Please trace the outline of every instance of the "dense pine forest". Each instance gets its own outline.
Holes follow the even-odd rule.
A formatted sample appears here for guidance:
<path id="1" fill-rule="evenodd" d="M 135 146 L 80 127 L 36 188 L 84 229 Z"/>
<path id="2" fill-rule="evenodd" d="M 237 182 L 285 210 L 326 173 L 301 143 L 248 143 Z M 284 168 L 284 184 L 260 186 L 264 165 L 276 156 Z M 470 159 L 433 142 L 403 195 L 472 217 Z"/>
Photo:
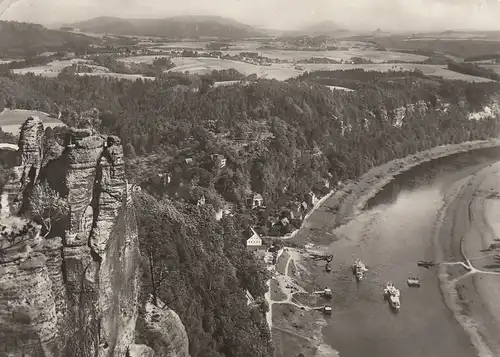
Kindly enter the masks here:
<path id="1" fill-rule="evenodd" d="M 500 126 L 496 117 L 470 121 L 468 114 L 482 109 L 496 99 L 500 87 L 498 83 L 471 83 L 426 77 L 420 72 L 368 72 L 353 70 L 347 71 L 305 73 L 298 78 L 284 82 L 273 80 L 245 81 L 246 76 L 220 72 L 200 77 L 183 74 L 160 75 L 155 81 L 131 81 L 93 76 L 79 76 L 68 71 L 52 79 L 30 75 L 18 76 L 6 73 L 0 79 L 0 107 L 37 109 L 54 114 L 61 112 L 64 123 L 74 126 L 92 107 L 102 132 L 119 135 L 125 147 L 129 180 L 142 186 L 143 190 L 136 195 L 147 291 L 179 313 L 188 331 L 192 357 L 247 356 L 272 356 L 272 351 L 264 315 L 267 308 L 264 299 L 266 272 L 246 249 L 242 233 L 250 225 L 266 235 L 271 234 L 270 217 L 280 217 L 293 202 L 306 200 L 311 190 L 319 196 L 344 181 L 355 179 L 373 167 L 388 161 L 436 146 L 498 136 Z M 244 204 L 250 191 L 263 195 L 265 208 L 253 211 Z M 214 80 L 227 77 L 242 79 L 241 83 L 230 86 L 212 87 Z M 233 214 L 215 221 L 216 211 L 231 206 Z M 257 301 L 257 306 L 247 306 L 244 293 L 248 289 Z M 325 84 L 352 88 L 352 92 L 328 89 Z M 223 168 L 215 162 L 214 154 L 228 159 Z M 201 196 L 206 198 L 207 205 L 196 205 Z"/>

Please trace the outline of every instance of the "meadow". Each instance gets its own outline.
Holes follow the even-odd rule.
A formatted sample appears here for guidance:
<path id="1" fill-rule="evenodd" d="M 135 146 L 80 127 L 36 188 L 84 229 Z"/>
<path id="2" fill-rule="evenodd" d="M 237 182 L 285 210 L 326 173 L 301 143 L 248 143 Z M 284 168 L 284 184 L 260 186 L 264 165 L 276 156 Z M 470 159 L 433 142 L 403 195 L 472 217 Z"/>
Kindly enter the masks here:
<path id="1" fill-rule="evenodd" d="M 482 82 L 491 80 L 458 73 L 449 70 L 443 65 L 431 65 L 408 63 L 379 63 L 387 60 L 421 60 L 427 57 L 397 52 L 353 49 L 349 51 L 286 51 L 272 50 L 258 51 L 262 55 L 267 57 L 294 60 L 302 58 L 319 57 L 324 57 L 330 54 L 330 58 L 340 60 L 363 54 L 362 56 L 378 63 L 368 64 L 300 64 L 301 69 L 297 69 L 294 63 L 274 63 L 268 66 L 263 66 L 231 60 L 206 57 L 171 57 L 176 66 L 168 71 L 174 72 L 187 72 L 200 75 L 210 73 L 214 70 L 234 69 L 246 75 L 255 74 L 260 78 L 283 80 L 298 76 L 304 71 L 325 70 L 340 70 L 361 68 L 368 71 L 408 70 L 417 68 L 427 75 L 436 76 L 451 80 L 478 81 Z M 76 63 L 86 63 L 87 61 L 79 59 L 54 61 L 44 66 L 33 67 L 13 70 L 14 73 L 21 74 L 31 73 L 48 77 L 56 77 L 62 69 Z M 95 72 L 89 75 L 130 79 L 154 79 L 140 75 L 132 75 L 112 73 L 106 68 L 93 65 Z M 152 64 L 155 58 L 169 56 L 156 56 L 150 55 L 119 58 L 122 63 L 138 63 L 142 62 Z M 500 72 L 500 66 L 494 67 L 488 66 Z M 238 51 L 226 51 L 234 54 Z"/>
<path id="2" fill-rule="evenodd" d="M 16 74 L 23 74 L 32 73 L 36 75 L 42 75 L 45 77 L 55 77 L 66 67 L 70 66 L 74 64 L 84 64 L 88 66 L 93 68 L 98 73 L 105 73 L 110 71 L 107 68 L 90 64 L 90 61 L 79 59 L 73 59 L 69 60 L 59 60 L 53 61 L 43 66 L 30 67 L 26 68 L 16 69 L 11 70 Z"/>
<path id="3" fill-rule="evenodd" d="M 261 50 L 256 50 L 260 56 L 274 59 L 275 58 L 282 60 L 293 61 L 305 60 L 315 57 L 323 57 L 339 61 L 343 60 L 345 61 L 350 59 L 353 57 L 360 57 L 371 60 L 376 63 L 382 63 L 385 61 L 396 61 L 414 62 L 426 60 L 429 57 L 414 54 L 389 51 L 379 51 L 371 49 L 362 50 L 360 49 L 352 49 L 345 51 L 302 51 L 286 50 L 265 49 Z M 241 51 L 232 50 L 228 51 L 222 51 L 223 54 L 235 55 L 241 52 Z"/>
<path id="4" fill-rule="evenodd" d="M 0 128 L 4 131 L 16 136 L 19 135 L 21 125 L 25 122 L 28 117 L 33 116 L 38 116 L 42 120 L 45 127 L 49 127 L 64 126 L 62 122 L 55 118 L 49 117 L 48 113 L 45 113 L 38 111 L 15 109 L 17 110 L 10 110 L 6 109 L 0 113 Z"/>
<path id="5" fill-rule="evenodd" d="M 480 64 L 481 67 L 487 68 L 492 70 L 499 74 L 500 74 L 500 64 Z"/>
<path id="6" fill-rule="evenodd" d="M 295 66 L 291 64 L 273 64 L 270 66 L 262 66 L 227 60 L 212 58 L 171 58 L 176 66 L 168 71 L 183 72 L 187 71 L 194 74 L 206 74 L 215 69 L 226 69 L 233 68 L 247 75 L 255 73 L 258 77 L 271 79 L 284 80 L 297 76 L 303 71 L 295 69 Z M 341 70 L 361 68 L 368 71 L 379 71 L 419 69 L 426 75 L 436 76 L 451 80 L 458 80 L 484 82 L 492 80 L 450 71 L 445 66 L 441 65 L 407 64 L 300 64 L 305 71 L 324 70 Z"/>

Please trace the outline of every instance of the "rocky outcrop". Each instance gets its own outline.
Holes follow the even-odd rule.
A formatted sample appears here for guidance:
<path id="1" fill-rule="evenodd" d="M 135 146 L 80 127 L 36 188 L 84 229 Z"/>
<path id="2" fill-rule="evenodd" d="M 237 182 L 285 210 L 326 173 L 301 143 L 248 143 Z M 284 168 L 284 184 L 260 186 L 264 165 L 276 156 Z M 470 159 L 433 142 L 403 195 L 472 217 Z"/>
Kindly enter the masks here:
<path id="1" fill-rule="evenodd" d="M 58 327 L 59 323 L 54 295 L 46 256 L 35 249 L 42 243 L 39 226 L 16 216 L 8 219 L 4 219 L 0 225 L 1 237 L 0 246 L 0 356 L 58 356 L 58 352 L 61 351 L 61 341 Z"/>
<path id="2" fill-rule="evenodd" d="M 155 353 L 154 353 L 153 349 L 146 345 L 137 345 L 135 344 L 130 346 L 129 353 L 130 357 L 155 357 Z"/>
<path id="3" fill-rule="evenodd" d="M 398 127 L 402 126 L 405 118 L 413 115 L 417 113 L 421 116 L 425 116 L 430 112 L 432 107 L 430 103 L 421 100 L 415 103 L 416 104 L 411 103 L 405 106 L 398 107 L 391 111 L 390 115 L 392 118 L 393 126 Z M 441 105 L 436 106 L 436 110 L 441 110 Z M 387 110 L 385 112 L 385 117 L 388 118 Z"/>
<path id="4" fill-rule="evenodd" d="M 8 182 L 3 188 L 1 204 L 0 275 L 0 355 L 12 357 L 45 357 L 72 356 L 125 357 L 128 352 L 149 357 L 151 350 L 134 344 L 139 301 L 139 253 L 136 220 L 130 203 L 124 169 L 123 152 L 120 140 L 116 137 L 100 135 L 91 128 L 70 129 L 65 147 L 44 148 L 44 129 L 40 120 L 36 117 L 27 119 L 22 128 L 19 143 L 21 165 L 13 168 Z M 41 237 L 41 226 L 24 217 L 30 217 L 32 188 L 44 181 L 68 204 L 68 212 Z"/>
<path id="5" fill-rule="evenodd" d="M 138 341 L 145 343 L 153 349 L 157 356 L 170 357 L 189 357 L 189 343 L 187 333 L 179 317 L 174 311 L 167 308 L 163 309 L 159 308 L 148 302 L 145 307 L 145 312 L 140 315 L 138 322 Z"/>

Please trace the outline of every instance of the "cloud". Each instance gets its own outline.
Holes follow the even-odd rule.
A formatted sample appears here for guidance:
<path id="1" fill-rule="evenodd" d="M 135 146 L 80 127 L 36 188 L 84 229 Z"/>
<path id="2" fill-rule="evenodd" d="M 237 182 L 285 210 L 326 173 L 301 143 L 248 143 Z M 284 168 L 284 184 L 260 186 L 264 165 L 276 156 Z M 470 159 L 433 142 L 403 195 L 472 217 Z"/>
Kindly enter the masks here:
<path id="1" fill-rule="evenodd" d="M 320 21 L 331 20 L 346 28 L 371 30 L 379 27 L 390 30 L 422 30 L 468 28 L 483 29 L 500 29 L 500 1 L 494 0 L 314 0 L 140 0 L 81 0 L 77 2 L 71 2 L 67 0 L 19 0 L 3 15 L 2 19 L 37 22 L 46 24 L 55 22 L 60 23 L 82 20 L 98 16 L 141 17 L 165 17 L 185 14 L 216 15 L 230 17 L 248 24 L 280 29 L 291 29 Z M 2 0 L 6 2 L 14 0 Z"/>

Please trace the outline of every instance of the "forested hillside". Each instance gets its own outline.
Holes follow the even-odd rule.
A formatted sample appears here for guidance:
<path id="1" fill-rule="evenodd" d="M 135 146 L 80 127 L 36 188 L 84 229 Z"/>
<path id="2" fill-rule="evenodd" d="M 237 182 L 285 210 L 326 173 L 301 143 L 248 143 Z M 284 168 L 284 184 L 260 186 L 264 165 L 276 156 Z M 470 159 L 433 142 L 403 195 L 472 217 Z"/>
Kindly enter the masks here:
<path id="1" fill-rule="evenodd" d="M 226 217 L 219 222 L 214 219 L 214 208 L 210 205 L 200 207 L 164 200 L 159 202 L 147 194 L 137 193 L 135 199 L 139 222 L 139 234 L 141 238 L 141 249 L 150 265 L 147 290 L 178 313 L 186 327 L 190 341 L 190 356 L 216 357 L 229 356 L 267 357 L 272 356 L 269 329 L 264 315 L 268 308 L 263 296 L 266 290 L 265 281 L 268 274 L 241 242 L 240 224 L 237 219 Z M 249 290 L 253 296 L 257 297 L 255 306 L 247 306 L 243 288 Z"/>
<path id="2" fill-rule="evenodd" d="M 38 24 L 14 22 L 10 21 L 0 21 L 0 57 L 30 57 L 48 51 L 58 51 L 64 49 L 69 50 L 73 50 L 93 44 L 100 43 L 101 40 L 80 34 L 48 29 Z"/>
<path id="3" fill-rule="evenodd" d="M 270 217 L 280 216 L 292 202 L 306 200 L 311 189 L 318 195 L 327 191 L 325 180 L 333 187 L 340 181 L 355 179 L 375 165 L 439 145 L 498 136 L 500 125 L 496 118 L 469 120 L 468 113 L 480 110 L 495 99 L 500 90 L 499 83 L 450 82 L 425 77 L 420 73 L 392 73 L 388 74 L 343 71 L 339 72 L 306 73 L 298 79 L 283 82 L 263 80 L 226 87 L 211 88 L 198 78 L 180 74 L 160 76 L 156 81 L 131 81 L 94 77 L 81 77 L 67 73 L 53 79 L 31 76 L 3 77 L 5 101 L 20 108 L 30 106 L 50 112 L 62 112 L 62 121 L 75 122 L 82 111 L 97 107 L 102 131 L 120 136 L 125 144 L 129 179 L 141 185 L 146 193 L 137 196 L 144 258 L 154 267 L 147 286 L 179 313 L 189 333 L 192 356 L 271 356 L 269 340 L 262 321 L 265 304 L 254 310 L 247 309 L 243 291 L 248 288 L 257 300 L 263 297 L 265 275 L 251 255 L 246 253 L 242 233 L 245 227 L 251 225 L 268 235 Z M 246 207 L 245 200 L 249 192 L 262 193 L 266 209 L 252 210 Z M 233 209 L 234 216 L 215 221 L 215 211 L 229 204 Z M 319 83 L 352 87 L 355 92 L 333 91 Z M 168 271 L 164 284 L 153 288 L 154 278 Z M 228 160 L 223 168 L 215 163 L 213 154 L 221 155 Z M 209 204 L 203 206 L 195 205 L 203 195 Z M 201 83 L 199 90 L 193 90 L 193 83 Z"/>
<path id="4" fill-rule="evenodd" d="M 162 36 L 172 38 L 196 38 L 201 36 L 241 38 L 261 35 L 264 33 L 248 25 L 243 24 L 231 19 L 215 16 L 177 16 L 173 17 L 160 19 L 127 19 L 108 17 L 99 17 L 88 20 L 71 24 L 71 27 L 89 32 L 141 36 Z"/>

